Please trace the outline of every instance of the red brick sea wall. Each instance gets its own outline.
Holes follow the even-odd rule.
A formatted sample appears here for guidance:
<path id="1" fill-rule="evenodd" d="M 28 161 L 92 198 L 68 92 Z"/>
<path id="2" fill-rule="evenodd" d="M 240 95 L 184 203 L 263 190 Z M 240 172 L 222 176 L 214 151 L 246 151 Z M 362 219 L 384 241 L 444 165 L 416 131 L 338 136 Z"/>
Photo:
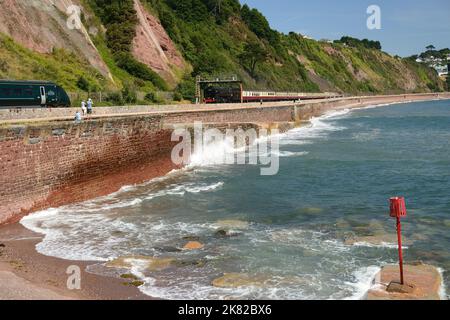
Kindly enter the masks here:
<path id="1" fill-rule="evenodd" d="M 161 117 L 145 117 L 106 119 L 90 121 L 79 124 L 71 122 L 61 122 L 32 125 L 17 125 L 6 128 L 0 128 L 0 223 L 17 221 L 25 214 L 38 210 L 81 201 L 115 192 L 123 186 L 143 182 L 157 176 L 163 175 L 176 168 L 170 160 L 172 145 L 170 141 L 171 131 L 161 129 Z"/>
<path id="2" fill-rule="evenodd" d="M 171 162 L 171 152 L 175 142 L 171 142 L 171 124 L 180 123 L 188 124 L 198 121 L 220 125 L 231 123 L 254 123 L 291 122 L 305 120 L 323 113 L 331 109 L 362 106 L 377 103 L 385 103 L 410 100 L 426 100 L 438 98 L 434 95 L 398 96 L 357 98 L 295 104 L 291 102 L 262 107 L 258 105 L 205 107 L 187 111 L 179 111 L 180 107 L 155 113 L 153 108 L 145 115 L 145 108 L 110 110 L 115 115 L 108 115 L 105 108 L 98 115 L 79 124 L 63 118 L 59 119 L 43 120 L 46 111 L 19 111 L 25 116 L 21 119 L 11 119 L 11 111 L 0 111 L 0 224 L 18 221 L 22 216 L 34 211 L 82 201 L 109 194 L 118 190 L 123 186 L 141 183 L 158 176 L 164 175 L 177 167 Z M 52 110 L 52 115 L 59 112 L 75 112 L 72 110 Z M 39 119 L 31 120 L 35 112 L 39 113 Z"/>

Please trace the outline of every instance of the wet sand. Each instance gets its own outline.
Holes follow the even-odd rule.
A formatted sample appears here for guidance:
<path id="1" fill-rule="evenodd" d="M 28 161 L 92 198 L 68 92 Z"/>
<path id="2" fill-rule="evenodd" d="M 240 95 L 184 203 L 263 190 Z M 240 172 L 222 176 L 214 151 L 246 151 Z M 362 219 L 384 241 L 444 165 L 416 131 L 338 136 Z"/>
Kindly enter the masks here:
<path id="1" fill-rule="evenodd" d="M 69 299 L 84 300 L 148 300 L 152 298 L 141 293 L 138 288 L 130 284 L 128 280 L 118 278 L 102 276 L 86 272 L 86 267 L 98 262 L 74 261 L 65 260 L 52 257 L 48 257 L 38 253 L 35 248 L 36 244 L 40 242 L 43 236 L 28 230 L 18 223 L 0 227 L 0 300 L 65 300 Z M 81 290 L 68 290 L 67 285 L 69 274 L 66 274 L 67 268 L 73 264 L 81 268 Z"/>

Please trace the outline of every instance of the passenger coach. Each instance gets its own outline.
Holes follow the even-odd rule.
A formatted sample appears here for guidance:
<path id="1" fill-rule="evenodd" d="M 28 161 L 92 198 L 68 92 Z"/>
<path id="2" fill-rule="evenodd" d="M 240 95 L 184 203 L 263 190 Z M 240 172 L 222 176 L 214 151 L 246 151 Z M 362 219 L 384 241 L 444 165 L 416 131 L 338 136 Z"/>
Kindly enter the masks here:
<path id="1" fill-rule="evenodd" d="M 0 108 L 21 107 L 70 107 L 71 102 L 69 97 L 63 88 L 53 82 L 41 81 L 24 81 L 4 80 L 0 80 Z"/>

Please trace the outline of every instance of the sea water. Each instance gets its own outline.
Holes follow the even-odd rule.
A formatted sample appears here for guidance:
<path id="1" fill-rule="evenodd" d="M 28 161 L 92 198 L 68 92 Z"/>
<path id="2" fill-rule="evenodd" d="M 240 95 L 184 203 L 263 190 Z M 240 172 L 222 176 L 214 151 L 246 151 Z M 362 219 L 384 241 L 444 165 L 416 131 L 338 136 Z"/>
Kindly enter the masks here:
<path id="1" fill-rule="evenodd" d="M 405 261 L 423 261 L 441 268 L 446 288 L 450 282 L 450 146 L 450 101 L 433 101 L 381 106 L 356 110 L 343 110 L 312 119 L 310 124 L 283 134 L 280 141 L 280 172 L 274 176 L 260 176 L 260 167 L 248 165 L 203 165 L 201 155 L 196 155 L 191 166 L 138 186 L 128 186 L 111 195 L 86 202 L 38 212 L 22 219 L 23 226 L 46 235 L 36 249 L 43 254 L 67 259 L 96 261 L 90 272 L 118 275 L 126 270 L 113 271 L 103 265 L 108 261 L 122 257 L 135 256 L 126 267 L 146 283 L 139 289 L 150 296 L 169 299 L 359 299 L 363 297 L 380 266 L 397 262 L 396 241 L 369 242 L 364 240 L 349 242 L 345 240 L 395 235 L 395 221 L 389 217 L 389 196 L 406 196 L 408 216 L 402 220 L 405 243 Z M 167 268 L 149 269 L 146 257 L 172 259 L 177 262 Z M 199 240 L 205 247 L 200 250 L 179 250 L 191 239 Z M 218 230 L 225 230 L 228 234 L 224 237 Z"/>

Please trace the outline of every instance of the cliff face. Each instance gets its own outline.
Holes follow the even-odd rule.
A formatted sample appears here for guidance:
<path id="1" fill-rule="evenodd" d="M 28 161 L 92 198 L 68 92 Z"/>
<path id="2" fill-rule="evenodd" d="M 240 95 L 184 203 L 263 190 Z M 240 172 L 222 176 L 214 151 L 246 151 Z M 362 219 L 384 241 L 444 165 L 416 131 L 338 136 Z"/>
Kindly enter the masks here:
<path id="1" fill-rule="evenodd" d="M 78 77 L 87 77 L 93 88 L 116 87 L 126 82 L 133 83 L 137 78 L 118 69 L 112 60 L 111 53 L 106 49 L 105 28 L 99 21 L 91 9 L 88 1 L 78 0 L 0 0 L 0 40 L 6 36 L 10 37 L 14 42 L 14 50 L 9 46 L 3 44 L 0 48 L 0 58 L 6 66 L 0 69 L 0 78 L 37 78 L 61 82 L 67 89 L 74 91 L 77 87 L 77 78 L 71 79 L 71 83 L 67 83 L 57 76 L 47 75 L 40 72 L 28 72 L 24 70 L 19 71 L 21 63 L 20 59 L 15 58 L 15 49 L 28 48 L 26 65 L 31 59 L 34 64 L 42 64 L 40 57 L 44 59 L 52 58 L 55 49 L 62 49 L 68 53 L 73 53 L 78 59 L 79 69 L 84 71 Z M 189 67 L 175 45 L 167 34 L 157 18 L 150 14 L 139 0 L 134 0 L 134 5 L 138 21 L 131 52 L 136 59 L 146 65 L 161 76 L 172 87 L 176 86 L 185 69 Z M 81 29 L 69 29 L 67 23 L 71 12 L 68 8 L 74 5 L 81 7 L 82 19 Z M 65 69 L 64 60 L 51 59 L 49 63 L 58 69 Z M 99 72 L 106 81 L 97 81 L 95 72 Z M 36 66 L 30 69 L 38 69 Z"/>
<path id="2" fill-rule="evenodd" d="M 159 20 L 152 15 L 147 11 L 139 0 L 134 0 L 134 7 L 137 13 L 138 22 L 136 30 L 136 35 L 133 41 L 132 48 L 132 52 L 135 58 L 157 72 L 160 76 L 174 86 L 177 80 L 176 70 L 183 70 L 186 66 L 186 62 L 162 26 Z"/>
<path id="3" fill-rule="evenodd" d="M 56 48 L 63 48 L 85 58 L 91 66 L 98 70 L 102 75 L 112 79 L 108 68 L 99 54 L 88 33 L 84 25 L 80 30 L 74 29 L 72 30 L 67 27 L 67 21 L 68 17 L 66 13 L 68 8 L 73 5 L 81 5 L 77 0 L 0 0 L 1 5 L 0 18 L 0 31 L 14 39 L 17 43 L 38 53 L 49 54 Z"/>
<path id="4" fill-rule="evenodd" d="M 295 33 L 283 34 L 271 29 L 265 17 L 256 10 L 241 5 L 237 0 L 192 0 L 0 0 L 0 78 L 39 78 L 58 82 L 71 91 L 88 89 L 80 84 L 80 78 L 86 78 L 90 91 L 131 86 L 137 90 L 147 92 L 167 88 L 177 91 L 187 99 L 193 96 L 195 75 L 209 76 L 237 75 L 248 89 L 264 89 L 286 91 L 336 91 L 354 94 L 363 94 L 442 91 L 446 87 L 434 71 L 413 61 L 391 56 L 378 49 L 309 40 Z M 83 24 L 81 30 L 70 30 L 67 26 L 67 9 L 73 4 L 81 7 Z M 117 43 L 125 45 L 118 51 L 114 49 Z M 128 17 L 123 22 L 117 23 L 124 14 Z M 55 48 L 64 50 L 55 54 Z M 169 86 L 159 85 L 162 80 Z M 128 56 L 117 57 L 125 52 Z M 5 34 L 11 38 L 5 41 Z"/>

